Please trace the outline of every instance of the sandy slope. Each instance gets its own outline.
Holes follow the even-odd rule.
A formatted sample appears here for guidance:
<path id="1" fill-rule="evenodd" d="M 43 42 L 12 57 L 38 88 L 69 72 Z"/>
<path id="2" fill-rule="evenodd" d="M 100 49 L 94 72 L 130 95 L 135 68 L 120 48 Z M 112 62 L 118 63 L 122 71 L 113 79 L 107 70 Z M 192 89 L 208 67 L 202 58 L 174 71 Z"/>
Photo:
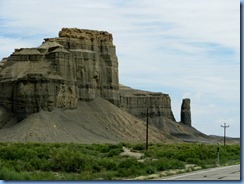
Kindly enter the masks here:
<path id="1" fill-rule="evenodd" d="M 209 141 L 210 137 L 204 134 L 193 127 L 190 127 L 181 123 L 177 123 L 169 119 L 162 117 L 156 117 L 151 120 L 152 123 L 151 124 L 164 132 L 169 134 L 184 141 L 190 141 L 195 142 L 193 141 L 202 142 Z M 150 122 L 150 119 L 149 120 Z"/>
<path id="2" fill-rule="evenodd" d="M 79 102 L 78 108 L 73 110 L 68 110 L 56 109 L 51 112 L 43 111 L 31 115 L 22 121 L 16 124 L 14 119 L 4 126 L 0 131 L 0 141 L 15 141 L 47 142 L 69 142 L 92 143 L 114 143 L 123 141 L 140 142 L 145 140 L 145 122 L 142 121 L 122 110 L 102 98 L 98 98 L 91 102 Z M 155 142 L 167 142 L 178 141 L 173 137 L 155 128 L 150 126 L 149 133 L 149 140 Z"/>
<path id="3" fill-rule="evenodd" d="M 78 108 L 73 110 L 56 109 L 51 112 L 43 111 L 31 115 L 22 121 L 17 123 L 16 118 L 10 116 L 3 107 L 0 107 L 0 142 L 68 142 L 91 143 L 108 143 L 129 142 L 144 142 L 146 130 L 145 122 L 131 115 L 107 101 L 101 98 L 97 98 L 93 101 L 89 102 L 78 102 Z M 169 119 L 162 117 L 157 117 L 153 119 L 149 119 L 149 142 L 161 142 L 168 143 L 185 141 L 183 142 L 192 142 L 215 143 L 223 141 L 219 138 L 216 138 L 212 136 L 208 136 L 200 132 L 193 127 L 189 127 L 183 124 L 175 122 Z M 233 140 L 229 138 L 228 142 L 233 142 Z M 235 139 L 234 142 L 238 142 Z"/>

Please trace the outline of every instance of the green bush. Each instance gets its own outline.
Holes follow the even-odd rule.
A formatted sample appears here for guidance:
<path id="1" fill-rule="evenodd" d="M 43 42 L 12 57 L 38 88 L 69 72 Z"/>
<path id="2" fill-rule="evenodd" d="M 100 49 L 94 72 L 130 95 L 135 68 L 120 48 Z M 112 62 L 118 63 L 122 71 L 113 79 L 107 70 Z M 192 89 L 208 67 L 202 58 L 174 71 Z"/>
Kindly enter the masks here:
<path id="1" fill-rule="evenodd" d="M 185 167 L 185 164 L 182 162 L 178 160 L 172 159 L 167 159 L 166 157 L 162 157 L 164 158 L 161 158 L 153 162 L 152 164 L 156 166 L 156 170 L 159 171 L 163 171 L 171 169 L 181 169 Z"/>
<path id="2" fill-rule="evenodd" d="M 116 162 L 115 162 L 112 160 L 107 158 L 104 158 L 100 159 L 97 161 L 99 165 L 105 169 L 107 171 L 114 171 L 118 169 Z"/>
<path id="3" fill-rule="evenodd" d="M 139 175 L 145 172 L 144 170 L 145 168 L 145 164 L 141 162 L 138 162 L 137 159 L 133 158 L 132 158 L 128 157 L 130 158 L 125 158 L 121 159 L 118 165 L 118 171 L 116 176 L 118 177 L 135 176 Z"/>
<path id="4" fill-rule="evenodd" d="M 134 144 L 132 147 L 133 150 L 137 151 L 141 151 L 145 150 L 145 144 L 143 143 L 136 143 L 138 144 Z"/>
<path id="5" fill-rule="evenodd" d="M 124 151 L 123 150 L 122 148 L 113 148 L 115 149 L 111 149 L 108 153 L 108 157 L 112 157 L 117 156 Z"/>
<path id="6" fill-rule="evenodd" d="M 145 151 L 145 143 L 130 144 L 129 143 L 111 144 L 95 144 L 55 143 L 0 143 L 0 179 L 9 180 L 80 180 L 103 179 L 112 179 L 128 177 L 129 178 L 137 176 L 150 174 L 171 169 L 181 169 L 185 167 L 185 164 L 194 164 L 205 168 L 216 165 L 217 157 L 217 148 L 219 145 L 220 151 L 220 165 L 240 163 L 240 145 L 228 145 L 224 146 L 220 145 L 190 144 L 150 144 L 148 151 Z M 133 151 L 144 153 L 144 162 L 140 162 L 134 158 L 120 156 L 123 146 L 127 147 Z"/>
<path id="7" fill-rule="evenodd" d="M 30 180 L 30 176 L 28 174 L 24 173 L 19 173 L 13 170 L 3 166 L 3 167 L 0 168 L 0 179 L 3 180 Z"/>

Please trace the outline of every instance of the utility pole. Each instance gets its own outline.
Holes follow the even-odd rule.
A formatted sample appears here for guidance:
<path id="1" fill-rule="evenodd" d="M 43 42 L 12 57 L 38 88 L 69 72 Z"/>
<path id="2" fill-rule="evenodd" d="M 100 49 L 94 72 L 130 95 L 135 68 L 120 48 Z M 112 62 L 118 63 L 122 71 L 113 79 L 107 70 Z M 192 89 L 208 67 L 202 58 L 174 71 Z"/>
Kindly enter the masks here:
<path id="1" fill-rule="evenodd" d="M 146 125 L 146 152 L 148 149 L 148 133 L 149 129 L 148 131 L 149 127 L 149 108 L 155 108 L 153 107 L 147 107 L 147 111 L 146 116 L 147 116 Z M 154 114 L 154 112 L 151 113 Z"/>
<path id="2" fill-rule="evenodd" d="M 147 116 L 146 129 L 146 152 L 148 149 L 148 123 L 149 125 L 148 118 L 148 112 L 149 108 L 147 108 Z"/>
<path id="3" fill-rule="evenodd" d="M 227 126 L 225 122 L 223 127 L 222 125 L 220 126 L 224 128 L 224 145 L 225 147 L 226 137 L 226 128 L 230 127 L 229 126 L 228 124 Z"/>

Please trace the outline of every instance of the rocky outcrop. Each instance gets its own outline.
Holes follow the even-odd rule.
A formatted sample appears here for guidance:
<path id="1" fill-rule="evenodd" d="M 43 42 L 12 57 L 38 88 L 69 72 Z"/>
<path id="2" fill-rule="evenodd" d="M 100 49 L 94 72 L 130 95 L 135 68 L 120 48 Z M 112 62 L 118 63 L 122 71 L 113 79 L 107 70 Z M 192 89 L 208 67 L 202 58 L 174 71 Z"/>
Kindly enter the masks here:
<path id="1" fill-rule="evenodd" d="M 1 71 L 3 67 L 7 60 L 7 58 L 3 58 L 1 62 L 0 63 L 0 71 Z"/>
<path id="2" fill-rule="evenodd" d="M 191 127 L 191 116 L 190 103 L 190 99 L 186 98 L 187 99 L 183 99 L 181 109 L 181 122 L 186 125 Z"/>
<path id="3" fill-rule="evenodd" d="M 77 100 L 90 101 L 98 97 L 103 97 L 118 106 L 119 95 L 118 92 L 119 88 L 118 81 L 118 64 L 114 46 L 112 42 L 112 35 L 106 32 L 74 29 L 63 29 L 59 33 L 60 37 L 46 39 L 40 47 L 36 48 L 25 48 L 17 49 L 5 61 L 5 65 L 1 64 L 0 79 L 0 105 L 4 107 L 9 111 L 17 114 L 20 120 L 32 113 L 37 112 L 41 109 L 50 111 L 57 107 L 73 109 L 77 107 Z"/>
<path id="4" fill-rule="evenodd" d="M 88 102 L 100 97 L 108 101 L 135 116 L 145 121 L 148 109 L 150 118 L 155 120 L 154 124 L 158 127 L 163 127 L 162 122 L 175 121 L 171 108 L 171 100 L 168 94 L 159 93 L 136 90 L 125 86 L 119 85 L 118 74 L 118 62 L 112 36 L 109 32 L 70 28 L 63 28 L 59 33 L 59 37 L 53 38 L 46 38 L 42 44 L 36 48 L 26 48 L 16 49 L 9 57 L 4 59 L 0 65 L 0 105 L 10 113 L 17 115 L 19 121 L 33 113 L 41 111 L 51 111 L 56 108 L 71 109 L 76 109 L 79 101 Z M 186 117 L 190 114 L 183 114 L 182 122 L 190 126 L 192 122 Z M 185 107 L 182 112 L 188 111 Z"/>
<path id="5" fill-rule="evenodd" d="M 120 97 L 120 108 L 124 109 L 131 114 L 139 118 L 144 120 L 147 116 L 147 109 L 148 111 L 148 116 L 151 118 L 160 117 L 164 117 L 172 120 L 175 121 L 175 119 L 173 113 L 171 109 L 171 100 L 168 94 L 144 91 L 140 90 L 136 90 L 122 85 L 120 85 L 120 91 L 119 89 Z"/>
<path id="6" fill-rule="evenodd" d="M 107 42 L 112 43 L 113 39 L 111 34 L 105 31 L 101 31 L 91 30 L 83 29 L 71 28 L 73 29 L 67 28 L 63 28 L 59 33 L 59 37 L 63 37 L 76 38 L 89 41 L 103 41 Z"/>
<path id="7" fill-rule="evenodd" d="M 61 47 L 55 48 L 54 53 L 50 55 L 49 59 L 53 61 L 54 59 L 56 60 L 53 66 L 53 70 L 61 76 L 65 76 L 64 78 L 71 81 L 76 81 L 77 90 L 77 96 L 78 100 L 90 101 L 97 97 L 101 96 L 102 97 L 117 105 L 118 105 L 118 64 L 117 57 L 115 51 L 115 47 L 112 42 L 112 35 L 106 32 L 102 31 L 96 31 L 77 29 L 71 29 L 63 28 L 59 34 L 60 38 L 47 39 L 41 47 L 45 47 L 45 45 L 53 44 L 53 45 L 57 44 L 63 46 Z M 70 66 L 65 66 L 67 59 L 70 63 Z M 68 72 L 67 74 L 67 69 L 71 71 L 70 76 Z"/>

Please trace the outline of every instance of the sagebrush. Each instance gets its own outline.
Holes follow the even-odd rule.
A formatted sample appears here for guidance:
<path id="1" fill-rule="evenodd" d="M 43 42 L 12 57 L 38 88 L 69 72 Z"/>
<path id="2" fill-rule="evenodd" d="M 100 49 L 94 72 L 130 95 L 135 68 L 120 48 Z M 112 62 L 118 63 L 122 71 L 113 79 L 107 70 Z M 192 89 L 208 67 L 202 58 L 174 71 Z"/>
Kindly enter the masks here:
<path id="1" fill-rule="evenodd" d="M 105 180 L 130 178 L 142 175 L 147 175 L 171 169 L 184 169 L 187 164 L 194 164 L 203 168 L 216 166 L 217 148 L 220 147 L 220 165 L 232 164 L 240 163 L 240 145 L 228 145 L 224 146 L 200 144 L 150 144 L 148 151 L 145 151 L 145 144 L 139 144 L 122 143 L 118 144 L 85 144 L 63 143 L 0 143 L 0 179 L 5 180 L 96 180 L 100 179 Z M 145 155 L 139 160 L 128 156 L 126 157 L 119 154 L 123 152 L 123 146 L 129 148 L 131 151 L 143 153 Z"/>

